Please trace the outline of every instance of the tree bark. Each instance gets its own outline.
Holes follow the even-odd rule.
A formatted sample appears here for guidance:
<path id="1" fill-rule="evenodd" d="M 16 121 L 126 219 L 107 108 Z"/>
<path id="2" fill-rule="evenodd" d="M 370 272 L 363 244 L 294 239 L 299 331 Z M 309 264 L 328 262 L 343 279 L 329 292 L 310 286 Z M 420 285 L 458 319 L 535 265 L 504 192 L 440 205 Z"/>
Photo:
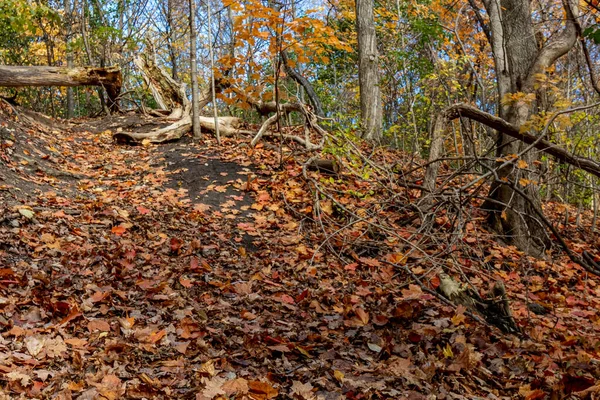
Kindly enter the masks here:
<path id="1" fill-rule="evenodd" d="M 356 26 L 358 38 L 359 78 L 361 113 L 362 137 L 370 140 L 381 138 L 382 120 L 382 115 L 381 92 L 379 86 L 379 69 L 376 35 L 373 10 L 374 0 L 356 0 Z"/>
<path id="2" fill-rule="evenodd" d="M 168 72 L 157 64 L 155 52 L 151 43 L 147 43 L 147 48 L 146 52 L 137 57 L 134 61 L 142 74 L 151 91 L 154 98 L 162 109 L 170 113 L 166 120 L 177 120 L 167 126 L 146 132 L 119 132 L 112 135 L 115 140 L 125 142 L 142 142 L 159 143 L 179 139 L 192 128 L 191 104 L 187 97 L 183 86 L 174 80 Z M 228 136 L 243 132 L 243 123 L 238 117 L 218 117 L 219 130 L 224 136 Z M 200 127 L 208 131 L 215 131 L 215 119 L 199 116 L 198 122 Z M 200 110 L 210 102 L 212 97 L 210 86 L 202 95 L 197 103 Z M 219 92 L 224 86 L 220 80 L 216 82 L 215 89 Z"/>
<path id="3" fill-rule="evenodd" d="M 65 36 L 66 48 L 66 52 L 67 68 L 73 68 L 73 52 L 71 46 L 71 33 L 72 19 L 71 0 L 64 0 L 65 16 L 65 24 L 66 32 Z M 73 118 L 74 114 L 74 95 L 72 87 L 67 87 L 67 110 L 66 115 L 68 119 Z"/>
<path id="4" fill-rule="evenodd" d="M 58 86 L 63 87 L 86 86 L 101 86 L 105 88 L 109 97 L 112 110 L 118 108 L 118 97 L 120 93 L 122 84 L 122 77 L 120 68 L 116 66 L 103 68 L 93 67 L 79 67 L 75 68 L 59 67 L 37 66 L 0 66 L 0 86 L 11 87 L 36 86 Z"/>
<path id="5" fill-rule="evenodd" d="M 537 101 L 542 91 L 534 86 L 537 78 L 560 57 L 568 52 L 575 45 L 576 33 L 572 9 L 576 10 L 576 5 L 565 7 L 567 17 L 564 29 L 553 37 L 543 48 L 539 49 L 535 35 L 530 2 L 526 0 L 501 0 L 499 3 L 493 0 L 483 0 L 490 19 L 491 45 L 494 57 L 498 90 L 498 108 L 500 117 L 519 132 L 531 115 L 537 112 Z M 510 185 L 501 184 L 503 181 L 516 182 L 522 178 L 532 181 L 538 180 L 535 174 L 511 166 L 501 167 L 497 173 L 499 181 L 493 182 L 488 196 L 491 200 L 484 203 L 483 208 L 489 211 L 488 218 L 489 225 L 508 242 L 533 255 L 541 255 L 548 244 L 543 225 L 534 217 L 541 208 L 541 201 L 537 188 L 533 185 L 528 185 L 524 190 L 531 202 L 516 194 Z M 515 141 L 512 136 L 500 130 L 497 137 L 497 156 L 501 158 L 520 153 L 526 145 L 521 141 Z M 511 103 L 502 103 L 508 94 L 535 94 L 535 99 L 531 101 L 516 100 Z M 525 160 L 531 166 L 536 160 L 536 154 L 530 151 Z"/>
<path id="6" fill-rule="evenodd" d="M 196 38 L 197 36 L 195 19 L 196 9 L 195 0 L 189 0 L 190 16 L 189 15 L 190 37 L 190 56 L 191 72 L 192 94 L 192 111 L 191 109 L 193 135 L 195 139 L 199 139 L 201 135 L 199 119 L 199 105 L 198 107 L 199 95 L 196 50 Z"/>
<path id="7" fill-rule="evenodd" d="M 325 116 L 323 108 L 321 102 L 314 89 L 311 83 L 295 69 L 289 64 L 287 53 L 284 49 L 280 53 L 285 71 L 291 78 L 303 87 L 307 94 L 314 109 L 317 116 L 323 117 Z"/>
<path id="8" fill-rule="evenodd" d="M 153 45 L 148 40 L 147 44 L 147 51 L 143 53 L 134 59 L 134 63 L 142 73 L 145 82 L 150 89 L 155 100 L 162 109 L 170 111 L 169 119 L 180 119 L 185 113 L 189 113 L 190 108 L 190 104 L 182 85 L 176 81 L 158 65 Z"/>
<path id="9" fill-rule="evenodd" d="M 166 8 L 167 30 L 167 35 L 169 55 L 171 63 L 172 73 L 172 78 L 177 81 L 179 78 L 179 71 L 178 66 L 177 53 L 175 47 L 175 28 L 174 5 L 174 0 L 167 0 Z"/>

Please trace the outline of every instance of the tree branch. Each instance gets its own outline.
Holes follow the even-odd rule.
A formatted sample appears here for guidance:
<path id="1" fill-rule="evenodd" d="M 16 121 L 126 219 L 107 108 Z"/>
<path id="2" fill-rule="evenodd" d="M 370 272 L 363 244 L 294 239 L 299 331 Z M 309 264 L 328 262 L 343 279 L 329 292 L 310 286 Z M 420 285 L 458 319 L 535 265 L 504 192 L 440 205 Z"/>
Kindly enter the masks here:
<path id="1" fill-rule="evenodd" d="M 575 44 L 577 37 L 577 30 L 575 20 L 578 16 L 578 6 L 569 0 L 563 0 L 564 9 L 567 17 L 564 29 L 552 40 L 547 43 L 540 51 L 525 81 L 524 87 L 529 91 L 533 89 L 536 79 L 536 75 L 542 73 L 559 58 L 567 53 Z"/>
<path id="2" fill-rule="evenodd" d="M 315 114 L 321 117 L 325 116 L 322 106 L 321 102 L 313 88 L 312 84 L 303 76 L 299 72 L 289 65 L 288 55 L 284 49 L 280 53 L 284 68 L 286 73 L 295 81 L 303 87 L 307 94 L 315 110 Z"/>
<path id="3" fill-rule="evenodd" d="M 528 144 L 535 144 L 535 148 L 555 157 L 562 162 L 572 165 L 585 171 L 595 176 L 600 177 L 600 163 L 588 158 L 579 156 L 570 152 L 563 148 L 549 141 L 526 132 L 520 132 L 518 128 L 503 119 L 480 110 L 472 106 L 463 103 L 459 103 L 448 108 L 444 111 L 444 115 L 449 121 L 461 117 L 466 117 L 481 123 L 502 133 Z"/>

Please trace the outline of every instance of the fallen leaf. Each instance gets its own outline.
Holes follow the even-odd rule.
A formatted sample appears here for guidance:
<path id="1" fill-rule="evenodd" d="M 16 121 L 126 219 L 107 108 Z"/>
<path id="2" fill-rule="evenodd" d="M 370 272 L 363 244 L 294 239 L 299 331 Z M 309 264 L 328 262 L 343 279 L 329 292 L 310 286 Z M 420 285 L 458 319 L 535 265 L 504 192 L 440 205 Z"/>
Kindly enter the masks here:
<path id="1" fill-rule="evenodd" d="M 299 381 L 293 381 L 290 394 L 299 396 L 303 399 L 309 400 L 315 398 L 313 394 L 313 386 L 308 382 L 305 384 Z"/>
<path id="2" fill-rule="evenodd" d="M 369 321 L 369 315 L 363 308 L 359 307 L 355 309 L 355 310 L 356 315 L 358 316 L 363 325 L 367 325 Z"/>
<path id="3" fill-rule="evenodd" d="M 259 381 L 249 381 L 248 384 L 250 390 L 248 391 L 264 396 L 264 398 L 269 399 L 277 397 L 279 391 L 268 383 Z"/>
<path id="4" fill-rule="evenodd" d="M 87 327 L 90 332 L 92 332 L 96 330 L 103 332 L 109 332 L 110 330 L 110 325 L 107 321 L 99 319 L 89 320 Z"/>

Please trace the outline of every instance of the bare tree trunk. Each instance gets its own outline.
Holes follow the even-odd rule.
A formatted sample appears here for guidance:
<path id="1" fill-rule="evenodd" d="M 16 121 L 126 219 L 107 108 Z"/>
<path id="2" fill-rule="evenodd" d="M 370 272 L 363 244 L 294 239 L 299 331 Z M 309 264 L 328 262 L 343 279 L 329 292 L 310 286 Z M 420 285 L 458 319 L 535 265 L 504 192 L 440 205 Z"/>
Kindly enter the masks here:
<path id="1" fill-rule="evenodd" d="M 81 20 L 80 22 L 82 38 L 88 61 L 89 65 L 94 65 L 86 27 L 87 26 L 87 22 L 85 14 L 87 7 L 86 0 L 82 0 L 81 11 Z M 110 115 L 111 111 L 107 106 L 105 101 L 103 92 L 101 87 L 97 87 L 97 92 L 101 105 L 103 111 L 108 115 Z M 90 103 L 89 101 L 90 99 L 88 96 L 88 108 Z"/>
<path id="2" fill-rule="evenodd" d="M 71 0 L 64 0 L 65 16 L 66 40 L 66 52 L 67 68 L 73 68 L 73 52 L 71 46 L 71 38 L 72 30 L 71 32 L 72 21 Z M 67 87 L 67 111 L 66 115 L 68 119 L 73 118 L 74 116 L 74 95 L 72 87 Z"/>
<path id="3" fill-rule="evenodd" d="M 199 110 L 198 103 L 199 95 L 198 80 L 197 63 L 196 44 L 197 36 L 195 19 L 196 15 L 196 9 L 195 0 L 189 0 L 189 4 L 190 14 L 189 18 L 190 34 L 190 57 L 191 71 L 192 93 L 192 119 L 193 135 L 195 139 L 199 139 L 201 135 L 199 119 Z"/>
<path id="4" fill-rule="evenodd" d="M 366 139 L 375 140 L 381 138 L 382 120 L 382 114 L 381 93 L 379 85 L 379 69 L 376 35 L 373 10 L 374 0 L 356 0 L 356 26 L 358 37 L 359 79 L 361 111 L 362 137 Z"/>
<path id="5" fill-rule="evenodd" d="M 221 143 L 221 139 L 218 120 L 218 110 L 216 100 L 216 93 L 214 71 L 215 66 L 214 59 L 214 55 L 212 41 L 213 40 L 212 36 L 211 17 L 212 11 L 210 3 L 210 0 L 206 0 L 207 7 L 208 25 L 208 37 L 210 58 L 211 70 L 210 77 L 211 75 L 211 92 L 213 109 L 213 113 L 215 124 L 215 133 L 219 146 Z"/>
<path id="6" fill-rule="evenodd" d="M 176 50 L 174 46 L 175 38 L 175 29 L 174 6 L 174 0 L 168 0 L 167 3 L 166 16 L 167 20 L 168 38 L 169 56 L 171 63 L 172 78 L 177 81 L 178 79 L 178 67 L 177 54 Z"/>
<path id="7" fill-rule="evenodd" d="M 519 130 L 537 110 L 537 101 L 516 101 L 511 104 L 500 105 L 500 100 L 510 93 L 536 94 L 536 99 L 542 94 L 535 86 L 536 79 L 561 56 L 565 54 L 573 47 L 576 37 L 576 32 L 572 13 L 573 5 L 565 4 L 567 19 L 565 28 L 540 50 L 536 41 L 530 4 L 527 0 L 485 0 L 484 4 L 490 18 L 491 43 L 494 56 L 498 88 L 500 117 Z M 485 202 L 483 207 L 490 212 L 488 221 L 492 228 L 508 242 L 533 255 L 541 255 L 548 244 L 544 226 L 534 217 L 540 209 L 541 200 L 536 185 L 529 184 L 522 188 L 529 200 L 515 193 L 513 186 L 518 186 L 522 178 L 535 183 L 539 177 L 524 169 L 519 169 L 511 164 L 497 170 L 497 179 L 493 182 L 488 196 L 490 200 Z M 497 146 L 497 157 L 504 158 L 520 153 L 524 144 L 502 133 L 498 133 Z M 523 157 L 532 168 L 537 158 L 535 153 L 531 152 Z"/>

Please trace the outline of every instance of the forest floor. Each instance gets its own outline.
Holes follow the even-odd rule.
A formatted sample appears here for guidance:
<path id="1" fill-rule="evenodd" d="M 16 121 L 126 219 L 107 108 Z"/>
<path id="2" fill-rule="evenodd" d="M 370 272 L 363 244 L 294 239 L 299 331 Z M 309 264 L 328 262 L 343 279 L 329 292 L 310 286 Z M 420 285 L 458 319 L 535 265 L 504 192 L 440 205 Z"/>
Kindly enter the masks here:
<path id="1" fill-rule="evenodd" d="M 442 214 L 435 221 L 440 236 L 418 237 L 409 204 L 419 194 L 378 176 L 345 169 L 334 178 L 302 169 L 310 155 L 291 144 L 264 143 L 250 150 L 246 140 L 226 139 L 221 147 L 208 137 L 199 145 L 187 139 L 163 145 L 131 146 L 114 143 L 112 134 L 126 128 L 145 129 L 146 121 L 126 116 L 102 120 L 56 121 L 0 103 L 0 399 L 19 398 L 96 399 L 245 399 L 291 398 L 296 399 L 527 399 L 598 398 L 600 391 L 600 278 L 587 274 L 557 250 L 545 260 L 535 260 L 495 241 L 482 225 L 483 215 L 474 208 L 460 238 L 444 241 L 440 238 L 451 223 Z M 483 293 L 498 279 L 504 281 L 521 335 L 508 334 L 464 314 L 466 309 L 445 304 L 434 294 L 442 271 L 469 281 Z M 577 228 L 574 223 L 559 226 L 574 250 L 597 249 L 600 238 L 584 224 Z M 410 168 L 406 155 L 378 149 L 371 159 L 394 168 Z M 566 206 L 547 203 L 545 213 L 555 217 Z M 394 228 L 372 231 L 383 222 Z M 426 257 L 410 250 L 418 246 Z"/>

